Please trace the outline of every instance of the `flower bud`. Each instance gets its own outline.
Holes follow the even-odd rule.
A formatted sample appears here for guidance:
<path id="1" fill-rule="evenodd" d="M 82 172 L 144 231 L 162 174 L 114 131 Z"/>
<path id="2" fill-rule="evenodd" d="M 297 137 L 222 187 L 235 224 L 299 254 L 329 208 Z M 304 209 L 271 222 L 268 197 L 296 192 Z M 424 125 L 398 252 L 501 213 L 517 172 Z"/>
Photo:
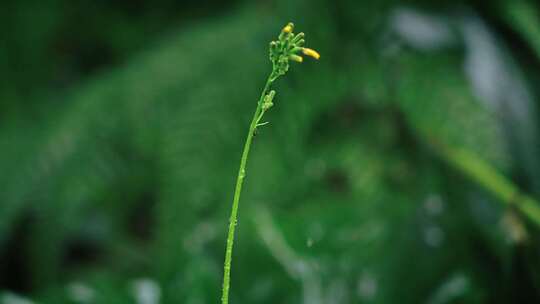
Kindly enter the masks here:
<path id="1" fill-rule="evenodd" d="M 283 33 L 287 34 L 292 32 L 294 27 L 294 24 L 291 22 L 289 22 L 282 30 Z"/>
<path id="2" fill-rule="evenodd" d="M 291 54 L 290 56 L 289 54 L 289 58 L 294 61 L 301 63 L 303 62 L 303 57 L 299 56 L 295 54 Z"/>
<path id="3" fill-rule="evenodd" d="M 263 112 L 267 110 L 273 106 L 273 99 L 275 95 L 275 91 L 273 90 L 271 90 L 265 97 L 263 102 L 262 107 Z"/>
<path id="4" fill-rule="evenodd" d="M 314 50 L 309 48 L 303 48 L 302 51 L 304 55 L 309 56 L 317 60 L 321 59 L 320 58 L 320 54 Z"/>
<path id="5" fill-rule="evenodd" d="M 292 41 L 294 42 L 292 43 L 297 43 L 299 41 L 304 38 L 305 34 L 302 32 L 299 33 L 294 37 Z"/>

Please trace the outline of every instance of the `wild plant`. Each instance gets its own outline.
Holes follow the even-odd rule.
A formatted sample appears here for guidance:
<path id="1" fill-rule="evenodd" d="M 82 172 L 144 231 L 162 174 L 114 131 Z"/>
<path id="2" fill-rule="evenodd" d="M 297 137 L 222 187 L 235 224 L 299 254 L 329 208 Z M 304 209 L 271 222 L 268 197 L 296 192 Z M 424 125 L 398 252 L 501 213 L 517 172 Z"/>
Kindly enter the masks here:
<path id="1" fill-rule="evenodd" d="M 263 115 L 274 105 L 273 101 L 276 94 L 275 90 L 271 90 L 272 84 L 280 77 L 286 74 L 290 67 L 289 62 L 294 61 L 299 63 L 303 62 L 303 58 L 300 54 L 308 56 L 318 60 L 320 57 L 319 53 L 312 49 L 304 47 L 305 42 L 304 37 L 304 33 L 293 34 L 294 27 L 293 23 L 288 23 L 281 31 L 277 40 L 270 42 L 269 49 L 269 58 L 272 64 L 272 69 L 267 79 L 259 99 L 251 121 L 241 157 L 240 163 L 233 200 L 226 245 L 226 249 L 224 265 L 224 271 L 221 303 L 228 304 L 229 295 L 232 256 L 235 232 L 235 228 L 237 223 L 239 202 L 243 183 L 246 175 L 246 166 L 251 145 L 258 128 L 269 122 L 262 122 Z"/>

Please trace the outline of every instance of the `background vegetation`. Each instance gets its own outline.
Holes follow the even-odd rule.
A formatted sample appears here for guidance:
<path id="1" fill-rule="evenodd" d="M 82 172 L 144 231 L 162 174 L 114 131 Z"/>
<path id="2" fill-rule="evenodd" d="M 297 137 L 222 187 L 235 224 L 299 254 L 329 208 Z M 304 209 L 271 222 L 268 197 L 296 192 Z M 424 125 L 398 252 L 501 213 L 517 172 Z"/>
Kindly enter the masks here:
<path id="1" fill-rule="evenodd" d="M 269 124 L 255 138 L 240 210 L 240 220 L 233 262 L 231 303 L 534 303 L 540 300 L 540 242 L 537 223 L 520 213 L 523 195 L 540 196 L 539 125 L 540 5 L 533 1 L 411 1 L 377 0 L 167 1 L 5 1 L 1 4 L 0 93 L 0 299 L 1 303 L 218 303 L 220 291 L 227 222 L 239 157 L 248 123 L 269 66 L 266 46 L 284 24 L 292 19 L 308 36 L 310 46 L 322 52 L 321 62 L 305 62 L 277 83 L 276 105 L 268 115 Z M 507 181 L 522 193 L 501 195 Z"/>

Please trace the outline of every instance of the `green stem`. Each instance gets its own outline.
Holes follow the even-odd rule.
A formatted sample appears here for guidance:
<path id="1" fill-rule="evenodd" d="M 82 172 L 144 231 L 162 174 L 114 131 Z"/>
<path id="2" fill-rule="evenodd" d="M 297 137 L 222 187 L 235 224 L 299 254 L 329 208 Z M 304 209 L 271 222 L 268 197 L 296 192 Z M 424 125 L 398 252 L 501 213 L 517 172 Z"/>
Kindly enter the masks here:
<path id="1" fill-rule="evenodd" d="M 464 149 L 452 148 L 433 139 L 430 142 L 448 162 L 452 164 L 462 172 L 494 195 L 499 201 L 513 206 L 538 226 L 540 226 L 540 204 L 533 198 L 523 193 L 509 180 L 503 175 L 498 172 L 488 163 L 473 153 Z"/>
<path id="2" fill-rule="evenodd" d="M 223 279 L 222 296 L 221 300 L 222 304 L 228 304 L 230 284 L 230 279 L 232 256 L 236 224 L 237 224 L 238 210 L 239 202 L 243 183 L 245 176 L 246 166 L 249 153 L 254 134 L 255 133 L 262 109 L 263 100 L 267 93 L 272 83 L 276 78 L 273 70 L 266 82 L 265 86 L 262 92 L 252 119 L 244 146 L 242 154 L 237 178 L 229 224 L 228 237 L 227 237 Z"/>

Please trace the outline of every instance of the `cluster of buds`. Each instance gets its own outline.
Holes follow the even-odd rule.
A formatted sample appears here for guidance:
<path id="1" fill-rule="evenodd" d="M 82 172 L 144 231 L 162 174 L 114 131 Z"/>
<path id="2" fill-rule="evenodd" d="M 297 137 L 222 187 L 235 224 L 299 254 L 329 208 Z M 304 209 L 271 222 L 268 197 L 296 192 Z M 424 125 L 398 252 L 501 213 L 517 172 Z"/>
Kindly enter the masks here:
<path id="1" fill-rule="evenodd" d="M 264 112 L 273 106 L 273 100 L 276 92 L 273 90 L 272 90 L 264 97 L 262 107 L 262 112 Z"/>
<path id="2" fill-rule="evenodd" d="M 261 109 L 258 117 L 256 121 L 256 127 L 258 127 L 266 124 L 269 122 L 260 123 L 260 121 L 265 113 L 269 109 L 274 105 L 273 102 L 276 92 L 272 89 L 269 93 L 264 96 L 262 100 Z"/>
<path id="3" fill-rule="evenodd" d="M 275 72 L 274 79 L 286 73 L 289 67 L 289 59 L 298 62 L 303 62 L 303 57 L 298 54 L 306 55 L 318 60 L 320 57 L 319 53 L 312 49 L 304 47 L 303 46 L 305 42 L 304 37 L 304 33 L 293 34 L 294 24 L 289 22 L 282 30 L 277 40 L 270 43 L 270 59 L 273 65 L 273 71 Z"/>

